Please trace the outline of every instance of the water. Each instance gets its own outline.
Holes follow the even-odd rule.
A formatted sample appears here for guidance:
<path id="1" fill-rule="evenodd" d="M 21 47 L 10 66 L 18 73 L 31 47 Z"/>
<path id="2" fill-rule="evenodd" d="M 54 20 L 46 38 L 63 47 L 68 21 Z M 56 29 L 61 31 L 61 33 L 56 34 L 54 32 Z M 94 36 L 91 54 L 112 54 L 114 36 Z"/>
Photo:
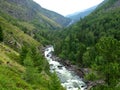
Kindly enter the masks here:
<path id="1" fill-rule="evenodd" d="M 50 72 L 54 72 L 54 70 L 57 74 L 61 82 L 61 85 L 67 89 L 65 90 L 88 90 L 85 88 L 87 88 L 86 84 L 83 82 L 81 78 L 78 77 L 80 76 L 74 75 L 76 74 L 72 71 L 67 70 L 65 67 L 66 66 L 64 66 L 57 61 L 54 61 L 52 58 L 52 52 L 54 52 L 54 50 L 53 46 L 48 46 L 50 47 L 46 48 L 44 54 L 45 54 L 45 58 L 46 58 L 50 66 Z"/>

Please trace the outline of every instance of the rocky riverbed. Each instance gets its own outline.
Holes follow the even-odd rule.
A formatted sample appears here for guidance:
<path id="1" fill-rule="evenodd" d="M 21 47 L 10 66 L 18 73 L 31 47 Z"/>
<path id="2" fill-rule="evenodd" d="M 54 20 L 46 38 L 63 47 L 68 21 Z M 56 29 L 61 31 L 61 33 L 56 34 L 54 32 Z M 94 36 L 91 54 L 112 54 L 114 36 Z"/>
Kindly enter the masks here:
<path id="1" fill-rule="evenodd" d="M 85 74 L 89 74 L 87 73 L 91 72 L 91 70 L 87 68 L 81 68 L 76 65 L 74 65 L 68 60 L 63 60 L 58 57 L 51 52 L 51 54 L 50 58 L 54 61 L 56 61 L 63 65 L 66 69 L 70 71 L 75 73 L 75 74 L 81 78 L 82 78 L 82 81 L 86 83 L 87 87 L 87 90 L 89 90 L 94 86 L 98 85 L 99 84 L 104 84 L 104 80 L 99 80 L 92 82 L 94 81 L 88 81 L 84 80 L 84 78 Z M 50 47 L 52 46 L 48 46 L 43 50 L 45 50 Z M 60 68 L 60 67 L 59 66 L 59 68 Z M 72 90 L 72 89 L 71 88 L 71 90 Z"/>
<path id="2" fill-rule="evenodd" d="M 103 80 L 89 81 L 84 79 L 84 76 L 92 71 L 88 68 L 81 68 L 76 65 L 74 65 L 68 60 L 63 60 L 58 57 L 55 55 L 53 55 L 52 58 L 57 61 L 64 65 L 68 70 L 76 72 L 75 73 L 75 74 L 82 78 L 83 78 L 83 80 L 87 85 L 87 90 L 90 90 L 91 88 L 100 84 L 104 84 L 106 82 Z"/>
<path id="3" fill-rule="evenodd" d="M 61 82 L 61 85 L 67 89 L 65 90 L 87 90 L 87 86 L 83 80 L 83 78 L 78 76 L 75 72 L 74 69 L 75 71 L 75 67 L 73 68 L 66 63 L 66 65 L 64 62 L 64 64 L 61 62 L 58 61 L 60 60 L 51 53 L 55 50 L 54 49 L 51 45 L 49 48 L 48 46 L 45 50 L 45 54 L 44 52 L 45 57 L 47 60 L 50 66 L 50 72 L 56 72 L 56 73 L 58 76 Z"/>

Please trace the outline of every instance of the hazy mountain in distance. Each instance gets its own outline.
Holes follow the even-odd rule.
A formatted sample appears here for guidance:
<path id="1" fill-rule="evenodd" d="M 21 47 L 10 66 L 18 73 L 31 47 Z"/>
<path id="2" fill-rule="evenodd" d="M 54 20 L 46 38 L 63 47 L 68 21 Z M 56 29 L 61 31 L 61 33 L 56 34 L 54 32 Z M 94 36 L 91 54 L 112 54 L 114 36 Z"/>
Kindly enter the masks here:
<path id="1" fill-rule="evenodd" d="M 87 9 L 81 12 L 76 12 L 72 14 L 67 15 L 66 17 L 70 18 L 71 20 L 72 18 L 72 23 L 76 22 L 80 20 L 80 18 L 83 18 L 88 15 L 93 11 L 95 10 L 97 6 L 93 6 L 93 7 Z"/>

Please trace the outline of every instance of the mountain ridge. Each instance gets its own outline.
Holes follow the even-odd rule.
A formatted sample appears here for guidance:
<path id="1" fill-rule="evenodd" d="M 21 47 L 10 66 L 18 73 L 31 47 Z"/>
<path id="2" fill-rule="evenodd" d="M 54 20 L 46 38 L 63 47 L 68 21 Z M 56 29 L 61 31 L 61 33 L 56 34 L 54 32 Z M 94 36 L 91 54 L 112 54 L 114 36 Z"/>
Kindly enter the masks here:
<path id="1" fill-rule="evenodd" d="M 54 46 L 55 46 L 56 54 L 64 60 L 64 61 L 69 62 L 69 61 L 73 64 L 77 65 L 80 70 L 85 71 L 84 79 L 87 80 L 88 84 L 88 88 L 89 87 L 93 90 L 119 90 L 120 88 L 120 80 L 119 82 L 120 76 L 120 71 L 119 73 L 120 67 L 120 61 L 119 63 L 120 57 L 120 13 L 120 0 L 106 0 L 96 8 L 96 10 L 84 18 L 80 20 L 76 23 L 58 33 L 58 32 L 53 35 L 55 38 L 55 34 L 58 40 L 54 40 L 53 42 L 57 41 L 56 42 Z M 96 84 L 96 82 L 101 82 L 101 84 Z"/>
<path id="2" fill-rule="evenodd" d="M 47 44 L 51 44 L 49 40 L 47 40 L 47 35 L 48 35 L 50 31 L 58 30 L 64 26 L 61 25 L 50 18 L 38 11 L 42 9 L 42 8 L 31 0 L 0 0 L 0 73 L 0 90 L 46 90 L 50 90 L 48 89 L 54 90 L 57 88 L 60 90 L 64 90 L 55 74 L 50 73 L 48 63 L 43 54 L 42 51 L 43 46 Z"/>
<path id="3" fill-rule="evenodd" d="M 91 13 L 95 10 L 97 6 L 93 6 L 93 7 L 87 9 L 83 11 L 72 13 L 74 14 L 70 14 L 65 17 L 67 17 L 73 20 L 74 22 L 74 23 L 80 20 L 80 18 L 83 18 Z"/>
<path id="4" fill-rule="evenodd" d="M 16 18 L 19 19 L 27 21 L 30 21 L 34 19 L 37 20 L 34 18 L 39 17 L 36 19 L 41 20 L 43 20 L 41 21 L 43 22 L 37 21 L 41 23 L 44 22 L 48 23 L 48 25 L 52 25 L 54 28 L 54 23 L 53 25 L 48 22 L 47 22 L 42 18 L 40 17 L 38 13 L 40 13 L 46 17 L 50 19 L 51 19 L 52 22 L 59 24 L 58 26 L 61 25 L 62 27 L 67 25 L 67 24 L 70 20 L 61 15 L 56 13 L 43 8 L 38 4 L 32 0 L 21 0 L 23 1 L 15 0 L 5 0 L 7 1 L 1 0 L 0 3 L 1 3 L 0 6 L 2 11 L 10 15 L 11 15 Z M 5 6 L 2 6 L 3 5 Z M 55 17 L 57 18 L 54 18 Z M 60 18 L 62 19 L 59 19 Z M 62 21 L 59 21 L 60 20 Z"/>

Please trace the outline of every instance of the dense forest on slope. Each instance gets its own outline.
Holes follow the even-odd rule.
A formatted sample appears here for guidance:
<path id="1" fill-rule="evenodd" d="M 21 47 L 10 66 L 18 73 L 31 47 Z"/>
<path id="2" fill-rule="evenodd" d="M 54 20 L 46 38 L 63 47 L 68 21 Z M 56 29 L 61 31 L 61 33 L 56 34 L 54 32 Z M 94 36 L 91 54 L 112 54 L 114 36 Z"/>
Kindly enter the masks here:
<path id="1" fill-rule="evenodd" d="M 59 28 L 64 27 L 65 23 L 66 22 L 70 20 L 68 19 L 67 19 L 60 15 L 42 8 L 37 4 L 31 0 L 0 0 L 0 90 L 56 90 L 57 87 L 58 89 L 59 90 L 64 90 L 64 89 L 60 84 L 58 78 L 55 73 L 51 74 L 49 71 L 49 65 L 42 52 L 42 49 L 44 45 L 50 42 L 51 41 L 48 41 L 46 36 L 50 30 L 61 29 Z M 56 23 L 59 18 L 64 21 L 64 25 L 59 23 L 61 23 L 62 22 Z M 44 13 L 49 13 L 49 16 L 44 15 L 46 14 Z M 52 19 L 54 16 L 56 18 Z"/>
<path id="2" fill-rule="evenodd" d="M 90 69 L 90 72 L 84 76 L 85 80 L 93 81 L 100 80 L 104 81 L 104 83 L 92 88 L 92 90 L 119 90 L 120 88 L 120 30 L 120 4 L 120 0 L 106 0 L 100 5 L 97 8 L 93 13 L 81 20 L 77 23 L 67 28 L 60 30 L 67 25 L 71 20 L 67 19 L 60 15 L 51 11 L 46 10 L 31 0 L 0 0 L 0 73 L 0 90 L 6 90 L 10 89 L 15 90 L 57 90 L 65 90 L 60 85 L 60 83 L 55 73 L 51 74 L 49 71 L 49 67 L 48 63 L 45 59 L 41 52 L 42 46 L 52 43 L 55 48 L 55 53 L 64 60 L 70 60 L 74 64 L 78 65 L 79 67 L 86 68 Z"/>
<path id="3" fill-rule="evenodd" d="M 105 83 L 101 85 L 95 87 L 91 90 L 119 90 L 120 88 L 120 63 L 120 0 L 105 0 L 93 13 L 83 19 L 82 19 L 77 23 L 61 31 L 55 31 L 53 38 L 56 37 L 54 41 L 53 42 L 55 47 L 56 53 L 58 56 L 65 60 L 70 60 L 73 64 L 77 64 L 79 67 L 83 67 L 91 69 L 91 72 L 85 76 L 85 79 L 88 80 L 92 81 L 101 80 L 105 81 Z M 52 33 L 51 36 L 49 37 L 52 37 Z"/>
<path id="4" fill-rule="evenodd" d="M 0 16 L 5 19 L 9 22 L 15 26 L 20 28 L 20 29 L 25 32 L 24 33 L 28 34 L 39 41 L 43 44 L 47 44 L 49 41 L 47 39 L 47 34 L 48 34 L 50 30 L 57 30 L 63 27 L 64 27 L 69 24 L 70 20 L 70 19 L 64 17 L 54 12 L 47 10 L 43 8 L 32 0 L 7 0 L 3 1 L 5 0 L 0 0 Z"/>

